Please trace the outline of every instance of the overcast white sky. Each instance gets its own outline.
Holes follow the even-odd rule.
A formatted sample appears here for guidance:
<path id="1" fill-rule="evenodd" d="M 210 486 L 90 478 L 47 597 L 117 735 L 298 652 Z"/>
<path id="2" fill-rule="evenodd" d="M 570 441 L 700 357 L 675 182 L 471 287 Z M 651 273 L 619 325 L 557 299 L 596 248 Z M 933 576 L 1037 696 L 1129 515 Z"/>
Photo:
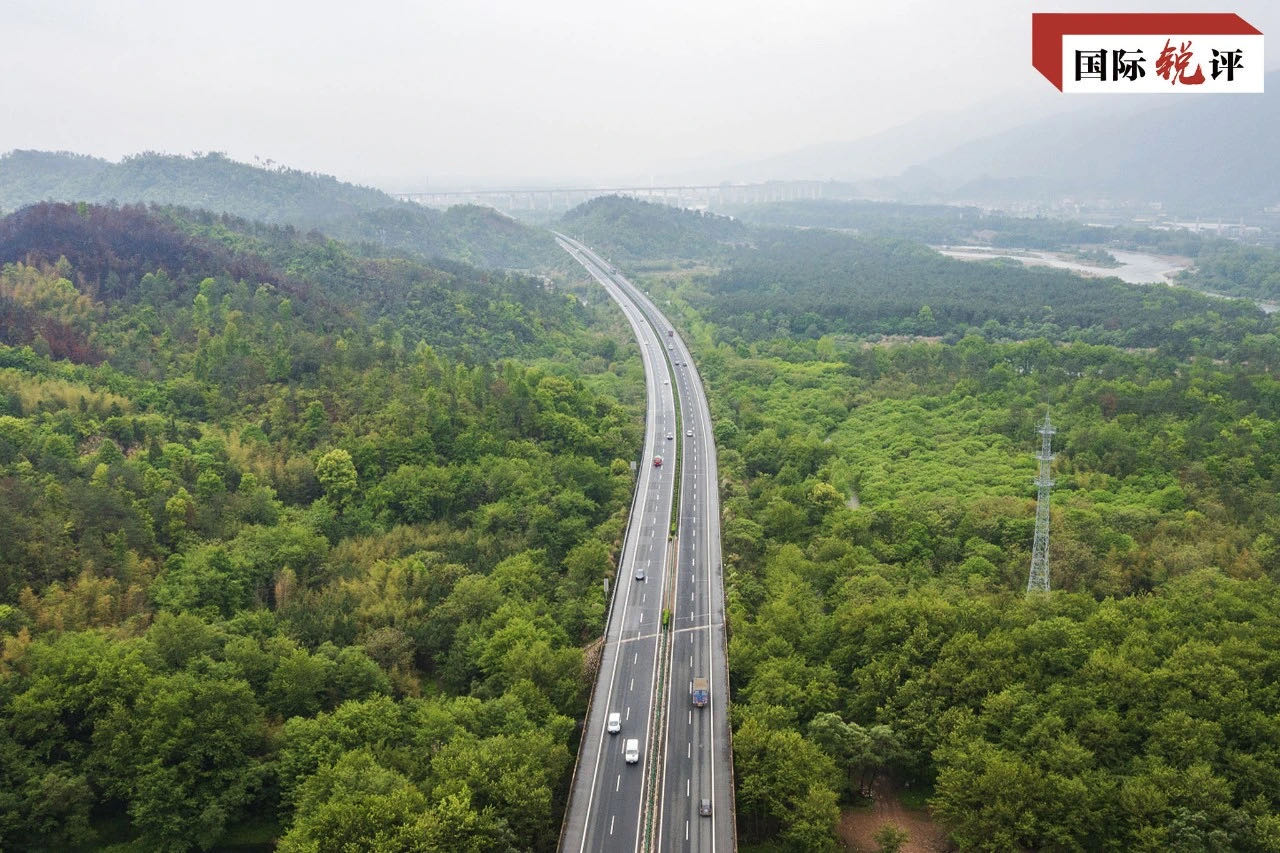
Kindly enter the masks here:
<path id="1" fill-rule="evenodd" d="M 1063 99 L 1030 65 L 1030 16 L 1032 11 L 1116 11 L 1114 2 L 1029 3 L 1018 0 L 789 0 L 785 2 L 669 0 L 405 0 L 250 2 L 0 0 L 0 151 L 18 148 L 63 149 L 109 157 L 150 150 L 179 153 L 220 150 L 239 160 L 261 158 L 387 187 L 511 181 L 632 180 L 715 159 L 737 162 L 817 143 L 863 137 L 933 110 L 960 108 L 1004 91 L 1039 100 Z M 1269 35 L 1280 20 L 1280 2 L 1252 0 L 1226 4 L 1196 0 L 1134 0 L 1123 11 L 1235 11 Z"/>

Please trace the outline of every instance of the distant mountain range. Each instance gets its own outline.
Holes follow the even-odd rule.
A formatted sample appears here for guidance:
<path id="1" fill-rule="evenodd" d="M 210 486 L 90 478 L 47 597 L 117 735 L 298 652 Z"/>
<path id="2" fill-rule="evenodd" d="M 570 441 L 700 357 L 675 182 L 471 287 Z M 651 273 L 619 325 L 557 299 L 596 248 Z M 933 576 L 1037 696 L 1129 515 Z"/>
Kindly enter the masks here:
<path id="1" fill-rule="evenodd" d="M 1280 95 L 1173 97 L 1164 106 L 1128 115 L 1080 122 L 1064 116 L 1050 118 L 959 146 L 922 164 L 951 184 L 952 196 L 985 200 L 1054 195 L 1103 196 L 1136 201 L 1156 201 L 1187 215 L 1229 215 L 1248 212 L 1280 203 L 1280 173 L 1272 145 L 1280 126 Z M 1280 73 L 1268 74 L 1266 86 L 1274 91 L 1280 87 Z"/>
<path id="2" fill-rule="evenodd" d="M 1266 75 L 1267 95 L 1069 97 L 1053 92 L 989 102 L 963 111 L 928 114 L 904 125 L 857 140 L 813 146 L 750 163 L 702 169 L 681 178 L 690 182 L 790 180 L 855 181 L 861 197 L 909 202 L 964 202 L 1004 208 L 1024 202 L 1157 203 L 1177 217 L 1249 217 L 1280 203 L 1280 170 L 1270 149 L 1280 124 L 1280 71 Z M 547 232 L 477 206 L 437 211 L 400 201 L 379 190 L 285 168 L 260 168 L 215 154 L 187 157 L 147 153 L 114 162 L 68 153 L 14 151 L 0 157 L 0 212 L 43 200 L 166 204 L 226 212 L 254 220 L 319 230 L 341 240 L 368 243 L 426 257 L 440 257 L 486 266 L 525 268 L 558 263 L 563 259 Z"/>
<path id="3" fill-rule="evenodd" d="M 1280 71 L 1266 76 L 1268 94 L 1206 97 L 1122 96 L 1089 99 L 1079 96 L 1080 105 L 1070 112 L 1052 112 L 1042 98 L 1010 105 L 1013 112 L 996 104 L 981 105 L 969 113 L 932 114 L 897 128 L 854 141 L 807 148 L 735 168 L 742 178 L 861 180 L 865 195 L 909 201 L 969 201 L 995 204 L 1070 198 L 1159 203 L 1180 216 L 1244 216 L 1280 202 L 1280 171 L 1271 148 L 1280 126 Z"/>
<path id="4" fill-rule="evenodd" d="M 899 125 L 853 140 L 837 141 L 808 146 L 757 160 L 728 166 L 697 176 L 699 180 L 760 182 L 774 180 L 817 180 L 858 181 L 895 176 L 960 144 L 1070 110 L 1079 111 L 1081 104 L 1071 105 L 1041 97 L 1022 96 L 985 102 L 968 109 L 931 112 Z"/>
<path id="5" fill-rule="evenodd" d="M 318 230 L 329 236 L 353 243 L 366 243 L 425 258 L 438 257 L 488 267 L 524 268 L 558 262 L 563 257 L 550 235 L 484 207 L 461 206 L 441 211 L 397 200 L 381 190 L 344 183 L 332 177 L 283 168 L 264 168 L 237 162 L 217 153 L 191 157 L 147 153 L 125 158 L 119 163 L 65 152 L 13 151 L 0 157 L 0 211 L 11 211 L 39 201 L 77 201 L 102 203 L 174 205 L 229 214 L 256 221 Z"/>

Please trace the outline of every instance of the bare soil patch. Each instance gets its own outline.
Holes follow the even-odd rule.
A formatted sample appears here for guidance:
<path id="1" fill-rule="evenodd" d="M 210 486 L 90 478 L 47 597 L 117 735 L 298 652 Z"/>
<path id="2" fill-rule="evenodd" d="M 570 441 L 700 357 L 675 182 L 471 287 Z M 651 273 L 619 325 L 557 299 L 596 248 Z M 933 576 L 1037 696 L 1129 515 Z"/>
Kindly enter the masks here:
<path id="1" fill-rule="evenodd" d="M 847 850 L 863 853 L 874 853 L 880 849 L 874 838 L 875 833 L 886 823 L 893 823 L 908 832 L 908 841 L 902 846 L 902 853 L 942 853 L 954 849 L 945 830 L 935 822 L 927 810 L 908 808 L 901 803 L 898 790 L 889 780 L 881 779 L 875 783 L 873 804 L 870 808 L 847 809 L 843 811 L 838 830 L 840 838 Z"/>

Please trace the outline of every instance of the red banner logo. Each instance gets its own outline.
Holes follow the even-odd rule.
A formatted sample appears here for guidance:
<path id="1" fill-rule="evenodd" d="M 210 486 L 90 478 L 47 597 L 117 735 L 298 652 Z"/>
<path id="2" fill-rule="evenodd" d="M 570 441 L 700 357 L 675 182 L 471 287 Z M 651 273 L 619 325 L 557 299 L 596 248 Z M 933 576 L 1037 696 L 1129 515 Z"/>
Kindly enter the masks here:
<path id="1" fill-rule="evenodd" d="M 1262 93 L 1264 76 L 1263 33 L 1233 13 L 1036 13 L 1032 15 L 1032 65 L 1059 90 L 1068 93 Z"/>

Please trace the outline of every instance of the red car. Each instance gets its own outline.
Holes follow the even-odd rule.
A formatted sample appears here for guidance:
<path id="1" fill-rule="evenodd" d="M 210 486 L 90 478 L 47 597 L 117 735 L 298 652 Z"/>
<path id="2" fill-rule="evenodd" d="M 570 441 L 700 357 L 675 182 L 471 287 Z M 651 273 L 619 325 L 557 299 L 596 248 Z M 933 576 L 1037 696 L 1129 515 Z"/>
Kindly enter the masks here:
<path id="1" fill-rule="evenodd" d="M 661 456 L 656 456 L 653 461 L 654 467 L 661 467 L 663 463 L 663 460 Z"/>

